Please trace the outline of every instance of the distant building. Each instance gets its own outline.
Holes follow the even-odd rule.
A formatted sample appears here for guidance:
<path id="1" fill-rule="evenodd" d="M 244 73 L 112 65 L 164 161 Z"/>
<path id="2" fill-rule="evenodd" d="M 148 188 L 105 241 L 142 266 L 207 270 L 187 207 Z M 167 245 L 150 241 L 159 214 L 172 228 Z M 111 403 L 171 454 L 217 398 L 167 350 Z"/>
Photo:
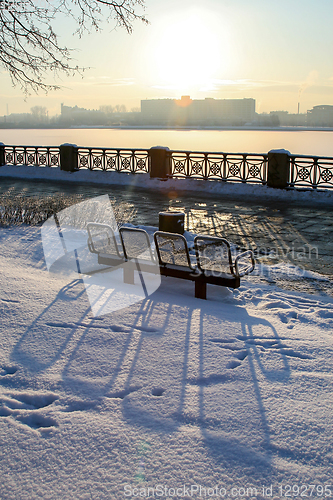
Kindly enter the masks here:
<path id="1" fill-rule="evenodd" d="M 307 123 L 307 113 L 290 113 L 287 111 L 271 111 L 269 115 L 273 126 L 300 126 L 304 127 Z"/>
<path id="2" fill-rule="evenodd" d="M 10 115 L 6 115 L 2 117 L 0 117 L 0 123 L 5 124 L 9 126 L 19 126 L 26 127 L 30 125 L 34 125 L 36 124 L 33 118 L 31 113 L 11 113 Z"/>
<path id="3" fill-rule="evenodd" d="M 333 105 L 319 105 L 312 108 L 314 109 L 307 111 L 307 122 L 308 126 L 321 127 L 333 127 Z"/>
<path id="4" fill-rule="evenodd" d="M 205 125 L 222 125 L 226 124 L 238 125 L 242 125 L 253 122 L 255 118 L 255 100 L 251 98 L 245 99 L 222 99 L 206 98 L 202 100 L 193 100 L 188 96 L 182 96 L 180 100 L 174 99 L 163 99 L 141 100 L 141 114 L 142 118 L 146 123 L 186 125 L 200 124 Z"/>
<path id="5" fill-rule="evenodd" d="M 66 126 L 75 125 L 105 125 L 105 118 L 104 114 L 100 111 L 96 110 L 91 110 L 83 108 L 78 107 L 77 105 L 73 107 L 66 106 L 61 102 L 61 114 L 58 122 Z"/>
<path id="6" fill-rule="evenodd" d="M 61 104 L 61 115 L 64 116 L 71 116 L 74 114 L 83 114 L 91 111 L 84 108 L 80 108 L 76 105 L 73 107 L 67 106 L 62 103 Z"/>

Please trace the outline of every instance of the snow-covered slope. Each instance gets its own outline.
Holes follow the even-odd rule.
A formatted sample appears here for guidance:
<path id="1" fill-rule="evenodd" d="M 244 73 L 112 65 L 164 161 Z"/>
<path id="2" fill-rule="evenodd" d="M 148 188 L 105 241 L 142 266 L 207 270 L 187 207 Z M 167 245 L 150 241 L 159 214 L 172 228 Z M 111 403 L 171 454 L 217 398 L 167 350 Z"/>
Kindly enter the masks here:
<path id="1" fill-rule="evenodd" d="M 21 227 L 0 230 L 1 293 L 0 360 L 0 421 L 1 449 L 0 499 L 116 499 L 144 497 L 155 498 L 256 498 L 297 496 L 330 497 L 332 492 L 332 445 L 333 299 L 288 292 L 245 279 L 238 291 L 208 286 L 208 301 L 194 299 L 193 283 L 162 277 L 161 287 L 148 298 L 129 307 L 99 318 L 93 318 L 82 280 L 47 272 L 44 260 L 39 227 Z"/>
<path id="2" fill-rule="evenodd" d="M 0 170 L 0 177 L 35 180 L 39 179 L 69 183 L 86 183 L 90 184 L 130 186 L 164 192 L 169 192 L 175 190 L 179 192 L 198 192 L 207 195 L 222 195 L 230 197 L 240 197 L 250 199 L 261 199 L 295 201 L 301 201 L 306 204 L 317 203 L 333 204 L 333 190 L 320 191 L 312 190 L 303 191 L 293 190 L 289 191 L 272 188 L 258 184 L 235 182 L 207 181 L 192 179 L 175 178 L 164 181 L 150 177 L 148 173 L 135 174 L 113 171 L 102 171 L 82 169 L 74 173 L 62 171 L 56 167 L 48 168 L 28 166 L 3 166 Z"/>

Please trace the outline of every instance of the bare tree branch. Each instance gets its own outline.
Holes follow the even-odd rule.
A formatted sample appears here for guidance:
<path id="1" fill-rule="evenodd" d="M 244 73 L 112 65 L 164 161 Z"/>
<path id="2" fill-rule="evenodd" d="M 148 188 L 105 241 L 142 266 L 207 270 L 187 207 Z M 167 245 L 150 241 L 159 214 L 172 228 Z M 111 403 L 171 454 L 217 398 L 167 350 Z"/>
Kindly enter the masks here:
<path id="1" fill-rule="evenodd" d="M 148 23 L 144 15 L 137 14 L 137 8 L 144 8 L 144 0 L 44 0 L 44 7 L 39 7 L 34 0 L 0 0 L 0 64 L 10 75 L 13 85 L 19 85 L 25 94 L 41 90 L 46 91 L 59 89 L 60 85 L 47 83 L 48 74 L 51 70 L 55 78 L 61 75 L 70 75 L 81 74 L 84 68 L 72 65 L 72 51 L 66 47 L 62 47 L 58 41 L 58 36 L 52 28 L 56 15 L 63 14 L 69 16 L 75 21 L 76 27 L 75 33 L 80 37 L 86 32 L 97 31 L 101 30 L 103 22 L 113 21 L 115 25 L 124 28 L 128 33 L 132 33 L 134 21 L 139 20 Z"/>

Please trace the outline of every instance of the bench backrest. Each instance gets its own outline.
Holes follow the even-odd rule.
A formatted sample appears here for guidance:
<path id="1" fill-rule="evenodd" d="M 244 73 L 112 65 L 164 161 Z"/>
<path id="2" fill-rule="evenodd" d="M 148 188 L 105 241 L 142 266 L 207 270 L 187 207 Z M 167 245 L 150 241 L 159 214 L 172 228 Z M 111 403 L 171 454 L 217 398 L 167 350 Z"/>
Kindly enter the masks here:
<path id="1" fill-rule="evenodd" d="M 160 265 L 174 265 L 188 267 L 191 269 L 193 269 L 190 258 L 188 249 L 187 242 L 184 236 L 175 233 L 161 232 L 163 231 L 158 231 L 154 233 L 154 237 L 155 245 Z"/>
<path id="2" fill-rule="evenodd" d="M 199 269 L 203 271 L 219 274 L 235 274 L 234 272 L 230 247 L 229 243 L 226 239 L 222 238 L 197 235 L 194 240 L 197 262 Z"/>
<path id="3" fill-rule="evenodd" d="M 122 227 L 120 230 L 120 235 L 123 247 L 124 255 L 127 260 L 134 259 L 146 260 L 151 262 L 155 262 L 155 258 L 151 249 L 151 245 L 148 233 L 142 229 Z"/>
<path id="4" fill-rule="evenodd" d="M 122 258 L 113 229 L 109 225 L 105 224 L 97 223 L 87 223 L 88 241 L 88 246 L 90 251 L 94 253 L 101 254 L 116 255 L 117 257 Z"/>

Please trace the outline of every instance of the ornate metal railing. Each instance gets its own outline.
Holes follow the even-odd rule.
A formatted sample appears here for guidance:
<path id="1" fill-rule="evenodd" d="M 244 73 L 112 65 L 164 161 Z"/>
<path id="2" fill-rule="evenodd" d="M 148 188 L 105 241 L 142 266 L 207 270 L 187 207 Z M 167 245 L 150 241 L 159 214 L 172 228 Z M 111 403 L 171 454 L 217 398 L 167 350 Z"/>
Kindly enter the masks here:
<path id="1" fill-rule="evenodd" d="M 326 189 L 333 189 L 333 158 L 325 157 L 318 157 L 298 156 L 292 155 L 290 158 L 290 178 L 288 184 L 290 188 L 298 187 L 311 188 L 315 189 L 319 188 Z"/>
<path id="2" fill-rule="evenodd" d="M 126 149 L 89 148 L 88 148 L 78 147 L 78 168 L 87 168 L 91 170 L 110 170 L 122 172 L 140 173 L 149 172 L 148 160 L 149 152 L 148 150 L 138 149 L 134 150 Z"/>
<path id="3" fill-rule="evenodd" d="M 21 165 L 45 167 L 60 167 L 60 152 L 59 147 L 44 147 L 36 146 L 38 147 L 28 146 L 5 146 L 4 159 L 6 165 Z"/>
<path id="4" fill-rule="evenodd" d="M 149 171 L 148 162 L 148 150 L 144 150 L 95 148 L 89 148 L 77 147 L 78 157 L 78 169 L 86 168 L 92 170 L 110 170 L 136 173 Z M 60 147 L 22 146 L 5 146 L 4 158 L 5 164 L 9 165 L 24 166 L 22 165 L 45 167 L 60 167 Z"/>
<path id="5" fill-rule="evenodd" d="M 219 180 L 231 182 L 266 184 L 268 173 L 268 154 L 250 154 L 174 151 L 169 151 L 172 178 L 191 178 L 207 180 Z M 149 173 L 149 150 L 143 149 L 125 149 L 91 148 L 77 147 L 77 169 L 83 169 L 139 173 Z M 333 189 L 333 158 L 296 155 L 290 155 L 290 170 L 288 188 Z M 6 146 L 0 145 L 0 164 L 23 166 L 56 167 L 61 167 L 60 152 L 60 147 L 32 146 Z"/>
<path id="6" fill-rule="evenodd" d="M 209 179 L 235 182 L 254 183 L 266 184 L 267 180 L 267 168 L 268 156 L 264 154 L 245 154 L 223 153 L 191 152 L 177 151 L 171 151 L 172 173 L 172 177 L 188 177 L 207 180 Z"/>

